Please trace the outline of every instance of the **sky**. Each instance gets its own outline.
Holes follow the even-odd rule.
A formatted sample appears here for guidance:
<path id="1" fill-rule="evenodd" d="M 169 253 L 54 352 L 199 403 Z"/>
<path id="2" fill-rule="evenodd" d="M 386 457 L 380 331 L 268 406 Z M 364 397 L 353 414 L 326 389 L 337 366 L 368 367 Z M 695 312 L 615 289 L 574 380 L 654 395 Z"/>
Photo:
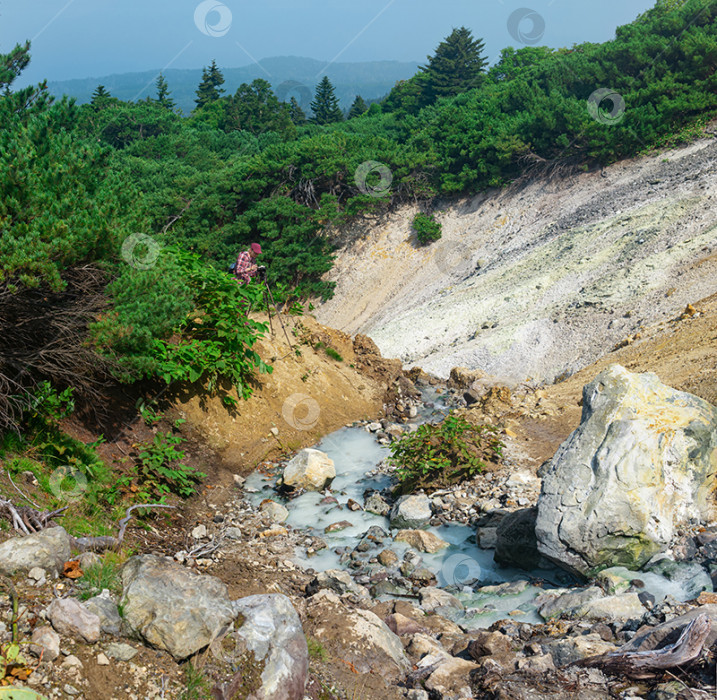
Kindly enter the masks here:
<path id="1" fill-rule="evenodd" d="M 330 62 L 389 60 L 421 62 L 454 27 L 466 26 L 485 41 L 487 56 L 492 64 L 504 46 L 544 45 L 560 47 L 588 41 L 600 42 L 613 38 L 616 26 L 628 23 L 654 4 L 654 0 L 360 0 L 121 0 L 0 0 L 0 54 L 27 39 L 32 40 L 32 61 L 19 85 L 41 81 L 96 77 L 118 73 L 176 68 L 200 68 L 215 59 L 220 67 L 239 67 L 272 56 L 303 56 Z"/>

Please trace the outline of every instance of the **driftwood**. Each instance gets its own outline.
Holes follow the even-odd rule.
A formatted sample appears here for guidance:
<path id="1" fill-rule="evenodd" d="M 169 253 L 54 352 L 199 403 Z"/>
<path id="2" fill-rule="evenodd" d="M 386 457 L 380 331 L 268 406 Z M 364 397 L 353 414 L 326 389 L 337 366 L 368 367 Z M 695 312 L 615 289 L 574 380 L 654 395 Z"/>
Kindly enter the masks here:
<path id="1" fill-rule="evenodd" d="M 123 540 L 127 525 L 132 516 L 132 510 L 139 508 L 175 508 L 175 506 L 160 504 L 138 504 L 127 508 L 125 517 L 119 521 L 119 529 L 117 537 L 107 536 L 72 538 L 72 543 L 74 547 L 81 551 L 103 551 L 113 548 L 119 548 Z"/>
<path id="2" fill-rule="evenodd" d="M 634 679 L 644 679 L 653 677 L 669 669 L 689 664 L 700 656 L 711 630 L 711 621 L 707 615 L 701 614 L 687 625 L 676 642 L 661 649 L 640 651 L 623 651 L 619 650 L 573 662 L 572 666 L 597 667 L 611 674 L 627 676 Z"/>
<path id="3" fill-rule="evenodd" d="M 56 524 L 54 518 L 63 515 L 68 506 L 52 511 L 43 511 L 27 506 L 17 506 L 9 500 L 0 499 L 0 515 L 5 515 L 15 530 L 27 535 L 38 532 Z M 119 547 L 123 540 L 127 526 L 132 516 L 132 511 L 141 508 L 175 508 L 175 506 L 160 504 L 136 504 L 128 508 L 124 517 L 118 523 L 119 528 L 117 536 L 103 536 L 71 538 L 72 545 L 81 552 L 90 551 L 97 552 Z"/>

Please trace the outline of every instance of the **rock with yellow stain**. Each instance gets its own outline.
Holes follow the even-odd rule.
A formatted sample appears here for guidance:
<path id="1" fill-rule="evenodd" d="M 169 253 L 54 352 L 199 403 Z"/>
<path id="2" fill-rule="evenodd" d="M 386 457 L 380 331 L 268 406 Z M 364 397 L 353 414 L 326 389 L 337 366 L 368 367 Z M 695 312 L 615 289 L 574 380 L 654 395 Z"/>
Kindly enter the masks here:
<path id="1" fill-rule="evenodd" d="M 634 374 L 619 365 L 612 365 L 584 388 L 581 424 L 558 449 L 544 478 L 538 509 L 536 533 L 540 553 L 568 570 L 587 576 L 607 567 L 617 566 L 638 569 L 657 552 L 668 547 L 680 526 L 690 523 L 712 521 L 716 515 L 713 493 L 717 485 L 717 409 L 702 399 L 664 385 L 654 373 Z"/>

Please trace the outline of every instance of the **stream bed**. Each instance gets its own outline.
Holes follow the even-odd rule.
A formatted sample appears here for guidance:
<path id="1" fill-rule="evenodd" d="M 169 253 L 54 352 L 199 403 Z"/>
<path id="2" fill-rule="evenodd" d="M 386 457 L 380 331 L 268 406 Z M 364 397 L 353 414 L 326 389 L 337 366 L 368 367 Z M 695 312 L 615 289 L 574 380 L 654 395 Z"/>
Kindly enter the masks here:
<path id="1" fill-rule="evenodd" d="M 440 607 L 440 613 L 468 630 L 488 627 L 498 620 L 509 618 L 533 624 L 544 622 L 537 610 L 536 597 L 552 589 L 573 587 L 579 582 L 565 571 L 556 567 L 531 571 L 502 567 L 495 563 L 492 550 L 479 548 L 476 543 L 475 529 L 466 525 L 450 524 L 424 528 L 446 542 L 448 546 L 436 553 L 419 553 L 406 543 L 392 539 L 389 518 L 362 509 L 349 509 L 350 500 L 363 505 L 366 490 L 383 492 L 395 483 L 394 478 L 377 468 L 390 453 L 364 425 L 343 428 L 327 436 L 313 447 L 324 452 L 334 461 L 336 476 L 328 489 L 323 492 L 307 491 L 294 498 L 285 498 L 275 489 L 282 471 L 281 465 L 267 472 L 255 471 L 247 478 L 244 488 L 246 498 L 257 508 L 267 498 L 283 504 L 289 511 L 285 524 L 305 532 L 326 544 L 322 549 L 297 547 L 292 561 L 302 568 L 319 572 L 338 569 L 348 571 L 358 583 L 366 586 L 377 600 L 396 598 L 417 599 L 415 587 L 395 585 L 390 581 L 402 581 L 398 567 L 407 564 L 430 571 L 436 579 L 432 584 L 453 594 L 464 607 Z M 652 573 L 640 573 L 639 578 L 645 589 L 659 602 L 669 595 L 678 600 L 687 600 L 691 594 L 689 583 L 681 576 L 671 579 Z M 415 423 L 439 421 L 448 410 L 433 392 L 425 393 L 415 419 Z M 383 549 L 390 549 L 397 557 L 392 573 L 387 577 L 387 567 L 378 562 L 377 556 Z M 341 528 L 331 532 L 329 526 L 341 524 Z M 629 579 L 633 572 L 625 572 Z"/>

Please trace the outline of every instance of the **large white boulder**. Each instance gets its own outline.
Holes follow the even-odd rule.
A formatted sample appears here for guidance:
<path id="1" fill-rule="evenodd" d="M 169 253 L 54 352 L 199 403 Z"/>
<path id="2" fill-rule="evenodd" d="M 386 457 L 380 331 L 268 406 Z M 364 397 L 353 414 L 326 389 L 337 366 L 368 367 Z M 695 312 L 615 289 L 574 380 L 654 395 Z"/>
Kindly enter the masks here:
<path id="1" fill-rule="evenodd" d="M 713 521 L 715 516 L 713 493 L 717 484 L 717 410 L 704 400 L 664 385 L 654 373 L 634 374 L 619 365 L 612 365 L 584 388 L 581 424 L 558 449 L 544 478 L 536 523 L 536 536 L 540 553 L 567 569 L 588 576 L 606 567 L 625 566 L 630 569 L 639 569 L 657 552 L 668 547 L 679 528 L 689 523 Z"/>
<path id="2" fill-rule="evenodd" d="M 336 473 L 333 460 L 325 453 L 316 449 L 308 448 L 302 450 L 289 461 L 284 469 L 282 482 L 284 486 L 293 489 L 303 489 L 311 491 L 320 491 L 327 487 L 335 477 Z"/>

